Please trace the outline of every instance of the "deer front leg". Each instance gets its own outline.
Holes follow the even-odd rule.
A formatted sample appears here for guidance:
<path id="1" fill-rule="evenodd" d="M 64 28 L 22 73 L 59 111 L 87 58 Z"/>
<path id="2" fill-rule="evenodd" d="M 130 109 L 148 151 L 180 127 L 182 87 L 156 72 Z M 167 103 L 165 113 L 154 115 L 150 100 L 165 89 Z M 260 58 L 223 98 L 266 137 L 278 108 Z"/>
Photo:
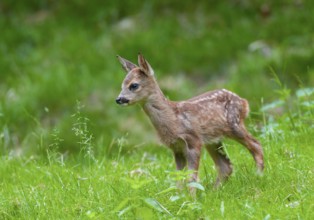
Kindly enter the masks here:
<path id="1" fill-rule="evenodd" d="M 187 164 L 188 170 L 193 171 L 190 175 L 189 182 L 194 182 L 198 181 L 198 171 L 200 158 L 201 150 L 201 145 L 200 141 L 195 141 L 195 139 L 189 139 L 181 138 L 180 145 L 172 146 L 176 163 L 177 170 L 181 170 L 185 168 Z M 195 188 L 191 187 L 189 188 L 191 196 L 195 196 L 196 192 Z M 182 188 L 182 182 L 179 182 L 178 184 L 177 182 L 178 188 Z"/>
<path id="2" fill-rule="evenodd" d="M 183 170 L 186 166 L 188 163 L 188 169 L 192 171 L 194 172 L 191 175 L 190 181 L 193 182 L 198 180 L 198 171 L 200 156 L 200 152 L 196 150 L 192 149 L 191 150 L 189 149 L 186 153 L 182 152 L 174 152 L 174 156 L 177 170 Z"/>
<path id="3" fill-rule="evenodd" d="M 186 166 L 187 160 L 186 162 L 186 157 L 184 153 L 185 152 L 174 152 L 174 156 L 176 164 L 177 171 L 178 170 L 183 170 Z"/>
<path id="4" fill-rule="evenodd" d="M 192 171 L 193 171 L 191 175 L 190 182 L 197 182 L 198 180 L 198 172 L 200 157 L 200 148 L 192 148 L 187 150 L 187 157 L 188 169 Z"/>
<path id="5" fill-rule="evenodd" d="M 192 182 L 197 182 L 198 180 L 198 174 L 199 164 L 201 152 L 201 144 L 197 144 L 193 143 L 196 145 L 191 145 L 189 144 L 187 148 L 187 157 L 188 169 L 192 171 L 191 176 L 189 181 Z M 196 189 L 193 187 L 189 187 L 190 195 L 193 197 L 197 196 L 196 195 Z"/>
<path id="6" fill-rule="evenodd" d="M 182 151 L 174 151 L 174 157 L 176 165 L 176 169 L 179 170 L 183 170 L 186 166 L 187 162 L 185 153 Z M 178 189 L 183 189 L 184 183 L 184 181 L 180 180 L 178 180 L 176 184 Z"/>

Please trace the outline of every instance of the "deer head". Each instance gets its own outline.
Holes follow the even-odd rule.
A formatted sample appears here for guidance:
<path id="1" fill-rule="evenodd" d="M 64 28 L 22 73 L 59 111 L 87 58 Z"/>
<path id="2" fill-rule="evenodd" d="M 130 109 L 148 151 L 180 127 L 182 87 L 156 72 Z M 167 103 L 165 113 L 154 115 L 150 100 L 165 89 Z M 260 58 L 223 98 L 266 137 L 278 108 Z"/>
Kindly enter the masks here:
<path id="1" fill-rule="evenodd" d="M 127 60 L 119 56 L 116 56 L 122 65 L 123 69 L 125 70 L 127 74 L 122 84 L 122 89 L 117 99 L 116 98 L 116 103 L 124 106 L 131 105 L 137 103 L 143 103 L 154 93 L 156 86 L 158 86 L 154 78 L 154 71 L 150 65 L 140 53 L 138 56 L 138 66 Z"/>

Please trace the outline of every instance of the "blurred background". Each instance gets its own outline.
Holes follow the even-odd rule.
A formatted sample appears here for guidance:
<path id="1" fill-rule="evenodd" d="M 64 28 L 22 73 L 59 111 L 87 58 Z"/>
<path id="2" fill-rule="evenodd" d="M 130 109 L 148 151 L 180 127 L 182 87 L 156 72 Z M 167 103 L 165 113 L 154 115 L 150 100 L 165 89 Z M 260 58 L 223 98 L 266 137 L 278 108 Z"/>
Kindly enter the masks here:
<path id="1" fill-rule="evenodd" d="M 141 1 L 137 0 L 129 1 L 96 1 L 70 0 L 66 1 L 46 0 L 28 0 L 20 1 L 0 0 L 0 153 L 12 155 L 39 155 L 52 148 L 59 152 L 70 154 L 77 154 L 85 141 L 92 144 L 96 153 L 110 155 L 122 141 L 131 146 L 139 146 L 150 143 L 158 143 L 155 132 L 140 107 L 122 108 L 115 104 L 115 98 L 119 94 L 121 84 L 125 74 L 116 58 L 117 54 L 136 63 L 138 52 L 142 52 L 154 69 L 161 88 L 172 101 L 186 99 L 209 90 L 220 88 L 226 88 L 249 100 L 252 110 L 251 119 L 257 125 L 270 116 L 284 114 L 286 110 L 283 103 L 294 98 L 300 89 L 308 88 L 312 91 L 314 80 L 314 2 L 302 0 L 225 0 L 175 1 L 161 0 Z M 259 127 L 250 128 L 258 132 Z"/>

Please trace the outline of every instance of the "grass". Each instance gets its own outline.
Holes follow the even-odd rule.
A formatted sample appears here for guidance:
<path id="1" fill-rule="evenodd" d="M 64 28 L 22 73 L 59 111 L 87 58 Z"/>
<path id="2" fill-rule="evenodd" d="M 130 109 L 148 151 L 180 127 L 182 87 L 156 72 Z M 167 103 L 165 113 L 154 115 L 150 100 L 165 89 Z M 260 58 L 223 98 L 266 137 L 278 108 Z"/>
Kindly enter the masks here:
<path id="1" fill-rule="evenodd" d="M 73 129 L 82 153 L 75 155 L 59 154 L 58 149 L 62 140 L 58 131 L 53 132 L 53 142 L 47 150 L 45 156 L 33 155 L 29 157 L 15 157 L 11 155 L 2 156 L 0 163 L 1 183 L 0 218 L 5 219 L 31 219 L 48 217 L 66 219 L 70 218 L 91 219 L 115 218 L 130 219 L 196 219 L 201 218 L 208 219 L 212 218 L 225 219 L 309 219 L 313 218 L 313 187 L 314 181 L 313 170 L 314 164 L 312 146 L 312 138 L 314 134 L 312 125 L 313 115 L 313 106 L 309 108 L 306 104 L 313 90 L 298 90 L 298 100 L 294 100 L 299 108 L 298 114 L 280 116 L 273 122 L 271 118 L 264 122 L 263 129 L 258 138 L 263 144 L 265 154 L 266 170 L 262 177 L 255 175 L 255 169 L 253 160 L 247 150 L 234 142 L 226 141 L 225 146 L 234 164 L 235 172 L 228 182 L 221 188 L 217 190 L 212 189 L 216 173 L 209 155 L 203 152 L 200 173 L 201 180 L 197 186 L 198 190 L 196 198 L 191 197 L 186 189 L 177 189 L 176 181 L 186 178 L 185 172 L 177 174 L 171 153 L 168 149 L 152 145 L 137 147 L 128 146 L 127 137 L 116 139 L 111 145 L 118 148 L 109 156 L 110 148 L 103 154 L 95 155 L 93 151 L 95 145 L 93 136 L 90 132 L 88 120 L 81 112 L 82 105 L 77 102 L 77 109 L 73 117 Z M 272 108 L 268 106 L 265 111 Z"/>
<path id="2" fill-rule="evenodd" d="M 266 169 L 263 177 L 256 176 L 253 160 L 247 151 L 233 142 L 227 141 L 225 145 L 232 160 L 235 168 L 235 172 L 228 182 L 218 190 L 212 189 L 216 173 L 210 158 L 204 150 L 202 157 L 200 172 L 201 181 L 196 199 L 192 198 L 186 190 L 180 190 L 175 187 L 177 179 L 184 178 L 184 173 L 180 174 L 174 171 L 175 167 L 171 154 L 167 149 L 156 146 L 148 146 L 127 150 L 120 150 L 110 159 L 103 155 L 92 155 L 87 149 L 79 156 L 72 157 L 60 154 L 48 149 L 46 157 L 30 157 L 14 158 L 7 156 L 0 160 L 1 186 L 0 215 L 2 219 L 31 219 L 48 217 L 66 219 L 70 218 L 91 219 L 115 218 L 130 219 L 168 219 L 174 218 L 195 219 L 199 218 L 210 219 L 313 219 L 313 187 L 314 182 L 313 171 L 314 164 L 312 146 L 313 127 L 305 127 L 306 123 L 299 123 L 297 128 L 292 129 L 288 122 L 289 118 L 284 117 L 276 124 L 272 123 L 265 125 L 265 132 L 258 137 L 263 144 L 265 153 Z M 118 147 L 125 148 L 125 140 L 116 140 Z M 84 129 L 80 133 L 81 139 L 85 140 Z M 271 126 L 276 126 L 274 131 Z"/>
<path id="3" fill-rule="evenodd" d="M 109 1 L 105 5 L 73 0 L 67 2 L 30 0 L 16 3 L 4 0 L 0 4 L 0 204 L 0 219 L 232 219 L 313 219 L 313 171 L 313 75 L 314 46 L 312 31 L 314 3 L 307 1 L 266 1 L 262 4 L 257 1 L 226 1 L 208 4 L 208 1 L 173 3 L 167 1 L 127 2 Z M 185 178 L 185 173 L 176 173 L 171 151 L 159 145 L 152 127 L 140 109 L 136 107 L 122 109 L 115 105 L 114 101 L 119 92 L 124 73 L 115 57 L 118 54 L 135 62 L 136 56 L 140 50 L 152 65 L 162 89 L 169 98 L 175 100 L 186 99 L 208 90 L 224 87 L 233 91 L 249 100 L 252 111 L 248 123 L 249 129 L 264 145 L 266 168 L 263 178 L 256 176 L 253 159 L 245 149 L 234 142 L 226 141 L 225 146 L 234 164 L 235 172 L 228 182 L 219 190 L 212 189 L 216 173 L 209 155 L 203 151 L 197 197 L 192 199 L 187 191 L 176 189 L 176 181 Z"/>

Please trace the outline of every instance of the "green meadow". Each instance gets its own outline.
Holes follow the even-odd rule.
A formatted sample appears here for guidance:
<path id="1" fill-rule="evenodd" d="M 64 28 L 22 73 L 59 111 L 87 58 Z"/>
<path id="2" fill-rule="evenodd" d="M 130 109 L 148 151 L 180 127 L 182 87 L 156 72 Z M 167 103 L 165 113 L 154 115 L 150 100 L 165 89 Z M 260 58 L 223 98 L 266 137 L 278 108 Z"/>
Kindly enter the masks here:
<path id="1" fill-rule="evenodd" d="M 314 219 L 314 28 L 314 3 L 306 0 L 251 1 L 241 0 L 191 2 L 158 0 L 144 1 L 91 1 L 71 0 L 67 1 L 33 0 L 15 2 L 4 0 L 0 2 L 0 219 L 265 219 Z M 152 66 L 161 88 L 170 100 L 184 100 L 209 90 L 226 88 L 249 100 L 251 112 L 246 122 L 249 131 L 262 143 L 265 156 L 265 171 L 263 176 L 256 175 L 253 158 L 245 148 L 230 140 L 224 140 L 224 146 L 233 164 L 234 172 L 228 182 L 218 189 L 212 189 L 217 173 L 210 157 L 204 149 L 201 160 L 199 183 L 192 183 L 197 190 L 196 198 L 189 195 L 187 188 L 177 189 L 176 182 L 186 180 L 188 171 L 177 172 L 171 151 L 160 144 L 153 127 L 139 106 L 123 108 L 115 103 L 125 74 L 116 58 L 117 54 L 136 63 L 138 51 L 142 53 Z"/>

